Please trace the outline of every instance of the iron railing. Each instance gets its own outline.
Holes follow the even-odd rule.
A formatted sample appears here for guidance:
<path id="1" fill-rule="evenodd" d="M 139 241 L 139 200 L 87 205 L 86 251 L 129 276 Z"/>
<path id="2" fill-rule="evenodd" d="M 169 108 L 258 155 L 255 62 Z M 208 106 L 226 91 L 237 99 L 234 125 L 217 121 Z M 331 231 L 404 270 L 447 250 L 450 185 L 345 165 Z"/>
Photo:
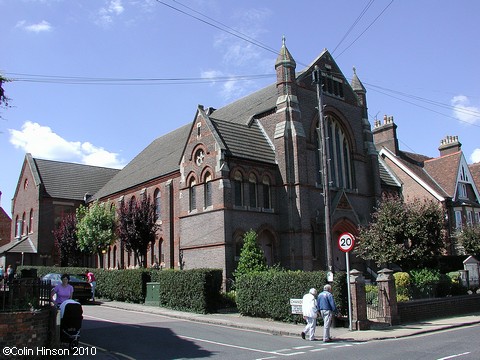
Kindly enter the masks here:
<path id="1" fill-rule="evenodd" d="M 42 280 L 38 278 L 23 278 L 19 279 L 16 279 L 10 282 L 5 282 L 0 285 L 0 311 L 19 311 L 39 309 L 50 305 L 51 293 L 51 284 L 50 280 Z"/>

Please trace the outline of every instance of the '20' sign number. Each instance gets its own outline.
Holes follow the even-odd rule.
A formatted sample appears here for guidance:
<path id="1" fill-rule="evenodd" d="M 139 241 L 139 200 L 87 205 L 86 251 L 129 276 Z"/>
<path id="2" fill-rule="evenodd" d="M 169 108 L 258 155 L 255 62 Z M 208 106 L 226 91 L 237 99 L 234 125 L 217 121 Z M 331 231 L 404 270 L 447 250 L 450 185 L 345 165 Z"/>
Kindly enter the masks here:
<path id="1" fill-rule="evenodd" d="M 338 243 L 339 249 L 344 252 L 348 252 L 352 250 L 354 246 L 355 242 L 355 237 L 350 233 L 343 233 L 339 236 Z"/>

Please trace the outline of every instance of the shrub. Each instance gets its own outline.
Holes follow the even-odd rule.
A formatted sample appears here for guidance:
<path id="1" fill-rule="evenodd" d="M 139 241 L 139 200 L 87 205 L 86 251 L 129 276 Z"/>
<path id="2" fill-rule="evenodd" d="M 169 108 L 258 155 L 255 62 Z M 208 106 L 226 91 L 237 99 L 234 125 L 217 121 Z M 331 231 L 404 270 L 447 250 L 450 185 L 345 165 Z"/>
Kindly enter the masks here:
<path id="1" fill-rule="evenodd" d="M 303 322 L 302 316 L 297 314 L 291 314 L 290 298 L 301 299 L 308 290 L 313 287 L 320 291 L 322 291 L 327 278 L 324 271 L 305 272 L 301 271 L 292 271 L 273 269 L 266 271 L 245 274 L 236 279 L 237 308 L 242 315 L 257 317 L 268 318 L 281 321 L 294 322 Z M 334 281 L 332 285 L 335 300 L 340 312 L 344 312 L 346 307 L 347 294 L 345 273 L 340 272 L 335 274 Z"/>
<path id="2" fill-rule="evenodd" d="M 393 275 L 394 276 L 397 295 L 397 302 L 402 302 L 410 300 L 410 293 L 411 281 L 410 276 L 408 273 L 404 272 L 398 272 Z"/>

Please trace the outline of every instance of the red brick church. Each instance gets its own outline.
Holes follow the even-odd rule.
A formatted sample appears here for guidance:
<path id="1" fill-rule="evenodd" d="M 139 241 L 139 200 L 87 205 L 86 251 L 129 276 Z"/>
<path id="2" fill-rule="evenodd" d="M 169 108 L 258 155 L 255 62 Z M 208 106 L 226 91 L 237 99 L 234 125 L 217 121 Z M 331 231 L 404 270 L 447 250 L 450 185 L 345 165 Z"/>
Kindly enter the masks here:
<path id="1" fill-rule="evenodd" d="M 337 236 L 346 231 L 356 234 L 358 225 L 368 223 L 373 208 L 381 193 L 377 154 L 367 116 L 366 91 L 355 73 L 350 85 L 328 51 L 324 50 L 306 69 L 297 73 L 295 61 L 284 43 L 275 64 L 277 78 L 275 83 L 220 109 L 198 107 L 193 122 L 156 139 L 91 198 L 114 203 L 136 199 L 147 194 L 155 201 L 161 229 L 150 251 L 149 262 L 159 261 L 166 268 L 185 268 L 213 267 L 222 269 L 229 278 L 236 267 L 244 233 L 251 229 L 257 232 L 259 242 L 270 265 L 279 264 L 285 268 L 307 270 L 326 269 L 329 255 L 332 262 L 332 271 L 345 270 L 345 255 L 338 250 Z M 325 238 L 325 211 L 321 170 L 317 87 L 312 81 L 312 72 L 317 65 L 321 73 L 323 93 L 323 113 L 326 134 L 328 138 L 331 239 L 328 247 Z M 134 257 L 124 253 L 118 244 L 107 253 L 106 263 L 110 267 L 126 267 L 134 265 Z"/>

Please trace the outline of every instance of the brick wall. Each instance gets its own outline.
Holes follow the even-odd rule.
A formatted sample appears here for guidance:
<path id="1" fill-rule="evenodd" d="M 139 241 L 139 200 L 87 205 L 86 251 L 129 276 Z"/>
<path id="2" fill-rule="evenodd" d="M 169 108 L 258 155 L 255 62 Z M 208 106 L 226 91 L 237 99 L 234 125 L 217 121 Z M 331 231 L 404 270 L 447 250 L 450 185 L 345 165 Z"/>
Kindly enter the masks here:
<path id="1" fill-rule="evenodd" d="M 55 320 L 56 312 L 54 308 L 47 308 L 33 313 L 29 311 L 21 312 L 10 312 L 0 313 L 0 347 L 11 347 L 15 346 L 19 348 L 27 347 L 31 349 L 34 348 L 49 347 L 53 338 L 51 334 L 53 330 L 53 325 Z"/>
<path id="2" fill-rule="evenodd" d="M 434 318 L 445 317 L 471 313 L 478 312 L 480 311 L 480 294 L 459 296 L 446 298 L 424 299 L 398 303 L 398 315 L 399 313 L 401 323 L 406 323 Z"/>

